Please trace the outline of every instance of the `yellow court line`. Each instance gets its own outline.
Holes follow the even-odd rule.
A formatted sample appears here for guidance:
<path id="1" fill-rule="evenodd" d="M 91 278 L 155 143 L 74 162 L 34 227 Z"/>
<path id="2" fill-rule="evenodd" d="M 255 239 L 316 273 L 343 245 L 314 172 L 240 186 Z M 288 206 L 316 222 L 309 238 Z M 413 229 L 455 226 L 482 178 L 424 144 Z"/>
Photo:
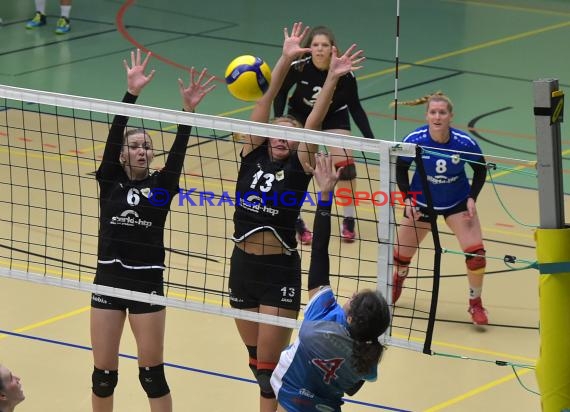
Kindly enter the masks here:
<path id="1" fill-rule="evenodd" d="M 88 166 L 93 166 L 93 161 L 80 160 L 77 155 L 73 154 L 61 154 L 45 155 L 46 152 L 38 153 L 30 152 L 25 149 L 12 148 L 8 149 L 0 147 L 0 153 L 9 153 L 16 156 L 46 160 L 51 160 L 60 161 L 64 163 L 69 163 Z M 68 157 L 74 157 L 72 159 Z"/>
<path id="2" fill-rule="evenodd" d="M 536 161 L 533 161 L 531 164 L 518 166 L 512 169 L 503 171 L 501 172 L 495 173 L 492 175 L 493 179 L 507 175 L 526 168 L 536 167 Z M 570 149 L 565 149 L 567 150 L 562 151 L 561 155 L 563 156 L 568 154 L 570 153 Z M 490 180 L 490 176 L 488 176 L 486 180 Z"/>
<path id="3" fill-rule="evenodd" d="M 420 65 L 437 61 L 475 51 L 513 41 L 550 31 L 570 26 L 570 21 L 547 26 L 542 28 L 520 33 L 502 38 L 486 42 L 436 56 L 416 61 L 412 64 L 407 64 L 400 66 L 398 70 L 404 70 L 414 66 L 412 65 Z M 381 76 L 395 71 L 395 67 L 358 77 L 358 81 Z"/>
<path id="4" fill-rule="evenodd" d="M 445 342 L 439 341 L 433 341 L 432 344 L 437 346 L 451 348 L 459 350 L 463 352 L 463 353 L 467 352 L 479 354 L 489 355 L 495 358 L 495 360 L 503 360 L 507 359 L 530 363 L 535 364 L 537 359 L 522 356 L 493 351 L 467 346 Z M 416 337 L 408 337 L 407 335 L 397 334 L 391 334 L 395 337 L 404 340 L 408 340 L 414 342 L 423 343 L 425 339 Z"/>
<path id="5" fill-rule="evenodd" d="M 463 401 L 469 398 L 479 394 L 507 382 L 511 381 L 517 377 L 513 372 L 511 374 L 493 381 L 474 389 L 467 392 L 454 398 L 452 398 L 439 404 L 433 406 L 427 409 L 424 409 L 423 412 L 436 412 Z M 526 369 L 517 373 L 519 377 L 528 374 L 532 370 Z"/>
<path id="6" fill-rule="evenodd" d="M 228 116 L 234 114 L 240 113 L 246 111 L 251 110 L 256 106 L 252 105 L 250 105 L 242 108 L 229 111 L 218 114 L 218 116 Z"/>
<path id="7" fill-rule="evenodd" d="M 516 171 L 532 167 L 534 167 L 535 161 L 534 164 L 528 165 L 523 165 L 517 166 L 511 169 L 495 173 L 492 174 L 492 179 L 494 179 L 507 175 L 514 173 Z M 491 176 L 487 176 L 486 180 L 489 181 L 491 180 Z"/>
<path id="8" fill-rule="evenodd" d="M 80 276 L 76 273 L 62 271 L 51 269 L 46 269 L 42 266 L 33 265 L 21 263 L 16 263 L 0 260 L 0 267 L 8 269 L 18 269 L 37 274 L 45 273 L 51 275 L 60 277 L 63 279 L 69 279 L 79 281 L 83 283 L 87 281 L 93 282 L 94 278 L 93 276 L 84 274 Z M 172 297 L 203 303 L 214 304 L 219 306 L 224 301 L 217 299 L 213 299 L 205 298 L 207 299 L 193 297 L 183 293 L 169 291 L 167 295 L 168 297 Z"/>
<path id="9" fill-rule="evenodd" d="M 505 230 L 503 230 L 492 227 L 482 226 L 483 232 L 489 232 L 510 236 L 520 237 L 523 238 L 534 239 L 534 234 L 524 233 L 520 232 L 516 232 Z M 523 246 L 527 246 L 525 245 L 520 245 Z"/>
<path id="10" fill-rule="evenodd" d="M 488 350 L 484 349 L 476 348 L 462 345 L 439 341 L 433 341 L 432 344 L 441 347 L 452 348 L 458 350 L 485 355 L 488 355 L 496 359 L 493 360 L 504 360 L 506 359 L 529 363 L 535 365 L 538 359 L 533 358 L 505 353 Z"/>
<path id="11" fill-rule="evenodd" d="M 570 15 L 570 13 L 562 11 L 547 10 L 543 10 L 535 8 L 507 5 L 497 3 L 489 2 L 476 1 L 464 0 L 445 0 L 445 2 L 461 4 L 465 4 L 486 7 L 516 11 L 530 12 L 530 13 L 550 15 L 565 16 Z"/>
<path id="12" fill-rule="evenodd" d="M 568 21 L 525 32 L 490 41 L 476 45 L 424 59 L 416 61 L 412 64 L 406 64 L 399 66 L 399 70 L 403 70 L 414 67 L 414 65 L 420 65 L 437 61 L 486 48 L 498 45 L 553 30 L 570 26 L 570 21 Z M 395 67 L 357 77 L 359 81 L 377 77 L 395 72 Z M 238 109 L 218 114 L 218 116 L 227 116 L 250 110 L 255 106 L 250 105 L 245 107 Z M 172 125 L 162 130 L 169 130 L 174 128 L 176 126 Z"/>
<path id="13" fill-rule="evenodd" d="M 78 309 L 59 315 L 49 318 L 45 320 L 28 325 L 14 330 L 15 333 L 20 333 L 34 329 L 54 323 L 58 321 L 66 319 L 76 315 L 81 314 L 89 310 L 91 306 L 85 306 Z M 0 340 L 8 337 L 11 335 L 0 334 Z"/>

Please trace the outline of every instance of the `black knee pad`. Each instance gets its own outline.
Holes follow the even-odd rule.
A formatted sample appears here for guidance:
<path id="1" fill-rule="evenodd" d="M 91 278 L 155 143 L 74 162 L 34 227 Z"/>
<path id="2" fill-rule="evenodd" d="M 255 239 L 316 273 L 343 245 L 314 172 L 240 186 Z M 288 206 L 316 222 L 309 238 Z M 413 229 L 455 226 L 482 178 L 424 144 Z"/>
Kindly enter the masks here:
<path id="1" fill-rule="evenodd" d="M 250 346 L 246 345 L 247 351 L 248 349 L 249 359 L 249 366 L 252 372 L 256 379 L 257 379 L 257 346 Z"/>
<path id="2" fill-rule="evenodd" d="M 355 179 L 357 176 L 356 168 L 354 163 L 349 163 L 351 164 L 344 165 L 343 169 L 341 171 L 339 176 L 339 180 L 344 181 L 349 181 Z"/>
<path id="3" fill-rule="evenodd" d="M 151 367 L 139 367 L 139 380 L 144 390 L 147 394 L 148 398 L 159 398 L 170 393 L 170 390 L 166 381 L 164 370 L 164 364 Z"/>
<path id="4" fill-rule="evenodd" d="M 270 383 L 271 376 L 273 372 L 274 368 L 270 369 L 259 369 L 258 367 L 256 376 L 260 389 L 260 393 L 261 397 L 269 399 L 273 399 L 276 397 Z"/>
<path id="5" fill-rule="evenodd" d="M 117 386 L 118 380 L 118 370 L 111 371 L 107 370 L 102 370 L 95 367 L 92 376 L 92 392 L 97 396 L 101 398 L 109 397 L 113 395 L 115 387 Z"/>

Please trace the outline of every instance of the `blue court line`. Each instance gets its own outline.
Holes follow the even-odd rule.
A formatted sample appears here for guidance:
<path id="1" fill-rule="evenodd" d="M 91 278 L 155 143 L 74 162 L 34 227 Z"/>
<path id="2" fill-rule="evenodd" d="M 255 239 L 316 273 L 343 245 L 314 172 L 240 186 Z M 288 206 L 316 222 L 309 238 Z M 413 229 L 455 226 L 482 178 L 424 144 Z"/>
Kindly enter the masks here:
<path id="1" fill-rule="evenodd" d="M 64 346 L 72 348 L 91 351 L 92 347 L 61 341 L 25 334 L 0 329 L 0 334 L 3 334 L 11 336 Z M 186 366 L 165 362 L 164 365 L 168 367 L 214 376 L 234 380 L 253 384 L 257 384 L 257 381 L 232 375 L 224 374 Z M 412 411 L 396 408 L 370 403 L 366 402 L 343 398 L 345 402 L 383 410 L 398 412 L 412 412 Z M 137 360 L 137 356 L 119 353 L 119 357 L 133 360 Z"/>

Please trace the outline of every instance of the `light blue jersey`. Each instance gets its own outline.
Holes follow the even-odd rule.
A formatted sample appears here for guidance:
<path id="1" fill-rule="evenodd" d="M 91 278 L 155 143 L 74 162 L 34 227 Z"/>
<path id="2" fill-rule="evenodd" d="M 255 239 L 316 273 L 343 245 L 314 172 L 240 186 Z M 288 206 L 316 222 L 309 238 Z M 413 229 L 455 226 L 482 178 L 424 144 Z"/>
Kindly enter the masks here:
<path id="1" fill-rule="evenodd" d="M 465 171 L 465 165 L 466 161 L 480 162 L 482 158 L 482 152 L 477 142 L 466 133 L 454 128 L 450 128 L 450 140 L 444 144 L 436 142 L 431 138 L 428 126 L 426 125 L 417 129 L 404 138 L 403 142 L 416 144 L 426 149 L 423 153 L 422 157 L 433 202 L 434 210 L 444 210 L 452 208 L 466 199 L 470 191 L 470 184 Z M 419 193 L 416 198 L 417 202 L 420 206 L 427 206 L 420 175 L 416 170 L 412 179 L 410 191 Z M 400 160 L 409 164 L 415 159 L 401 157 Z"/>
<path id="2" fill-rule="evenodd" d="M 323 287 L 309 302 L 304 311 L 305 316 L 296 341 L 282 352 L 279 362 L 271 378 L 271 384 L 279 402 L 288 412 L 340 412 L 344 393 L 354 387 L 362 380 L 375 381 L 377 376 L 377 366 L 366 376 L 357 373 L 351 363 L 353 341 L 348 332 L 346 316 L 342 307 L 338 304 L 330 287 Z"/>

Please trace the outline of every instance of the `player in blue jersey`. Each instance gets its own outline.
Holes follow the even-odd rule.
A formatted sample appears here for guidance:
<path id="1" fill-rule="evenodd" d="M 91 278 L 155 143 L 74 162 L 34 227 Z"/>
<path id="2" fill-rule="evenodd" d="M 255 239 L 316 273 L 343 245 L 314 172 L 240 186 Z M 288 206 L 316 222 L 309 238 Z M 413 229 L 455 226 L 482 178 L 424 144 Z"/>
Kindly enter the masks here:
<path id="1" fill-rule="evenodd" d="M 315 215 L 313 240 L 308 282 L 310 300 L 304 311 L 304 319 L 296 341 L 283 351 L 271 379 L 271 383 L 278 400 L 278 411 L 297 412 L 340 411 L 344 394 L 353 395 L 361 388 L 365 381 L 374 381 L 377 377 L 377 368 L 384 349 L 378 339 L 389 327 L 390 313 L 387 302 L 378 291 L 364 290 L 357 293 L 342 306 L 337 302 L 330 286 L 328 247 L 331 229 L 331 196 L 342 170 L 335 171 L 333 159 L 328 155 L 318 154 L 313 174 L 322 193 L 322 200 L 319 204 Z"/>
<path id="2" fill-rule="evenodd" d="M 274 101 L 274 111 L 276 116 L 280 116 L 284 113 L 286 104 L 288 108 L 288 113 L 304 125 L 323 86 L 329 69 L 333 47 L 336 47 L 336 40 L 332 30 L 324 26 L 317 26 L 311 30 L 304 42 L 304 47 L 310 47 L 310 53 L 292 63 L 282 86 Z M 322 130 L 334 133 L 349 135 L 351 131 L 350 115 L 365 138 L 374 138 L 368 118 L 361 104 L 358 92 L 358 86 L 354 73 L 349 72 L 339 80 L 322 126 Z M 356 168 L 351 150 L 333 147 L 327 149 L 335 156 L 335 166 L 343 168 L 338 185 L 345 193 L 349 194 L 356 190 Z M 344 217 L 341 232 L 342 239 L 347 242 L 353 242 L 356 236 L 355 225 L 355 212 L 354 201 L 345 202 L 344 211 Z M 303 244 L 310 244 L 312 236 L 301 217 L 296 222 L 297 235 Z M 288 100 L 288 93 L 294 86 L 294 91 Z"/>
<path id="3" fill-rule="evenodd" d="M 96 175 L 100 190 L 100 217 L 97 267 L 94 284 L 164 296 L 163 279 L 165 252 L 163 240 L 165 222 L 171 203 L 158 206 L 149 200 L 154 188 L 167 189 L 171 198 L 176 194 L 191 130 L 191 126 L 179 125 L 163 169 L 156 171 L 149 169 L 153 156 L 152 139 L 144 129 L 125 130 L 128 122 L 128 116 L 115 115 L 109 132 L 102 159 Z M 166 311 L 165 307 L 93 293 L 91 302 L 90 325 L 94 364 L 92 375 L 92 407 L 94 412 L 109 412 L 113 410 L 114 390 L 118 381 L 119 347 L 125 322 L 128 318 L 137 346 L 140 384 L 147 395 L 152 412 L 172 412 L 172 401 L 164 370 L 163 355 Z M 127 90 L 122 102 L 133 104 L 154 75 L 154 70 L 145 75 L 150 53 L 142 60 L 140 50 L 131 53 L 131 65 L 123 61 L 127 76 Z M 199 74 L 192 68 L 188 87 L 179 79 L 179 87 L 184 111 L 191 112 L 212 89 L 213 76 L 204 81 L 205 69 Z"/>
<path id="4" fill-rule="evenodd" d="M 412 105 L 426 103 L 426 118 L 428 123 L 412 132 L 403 141 L 416 144 L 427 149 L 422 157 L 433 202 L 433 212 L 444 217 L 447 224 L 458 239 L 460 246 L 465 253 L 469 288 L 469 309 L 473 323 L 479 325 L 488 325 L 487 313 L 482 304 L 481 296 L 486 263 L 481 227 L 476 208 L 476 200 L 485 182 L 487 170 L 482 152 L 476 141 L 466 133 L 450 126 L 453 116 L 453 105 L 449 98 L 440 92 L 409 102 L 403 102 L 399 104 Z M 404 217 L 398 228 L 398 243 L 394 250 L 394 267 L 392 291 L 392 303 L 396 303 L 402 292 L 403 285 L 409 270 L 409 265 L 421 242 L 431 230 L 426 200 L 422 190 L 421 177 L 416 169 L 410 185 L 408 173 L 413 158 L 398 157 L 396 178 L 399 189 L 404 193 L 417 192 L 417 205 L 413 205 L 410 196 L 406 200 Z M 465 169 L 466 162 L 473 168 L 473 179 L 470 185 Z"/>
<path id="5" fill-rule="evenodd" d="M 301 283 L 301 267 L 294 227 L 301 205 L 300 200 L 306 192 L 311 176 L 310 168 L 314 163 L 314 155 L 318 149 L 316 145 L 254 135 L 245 135 L 235 193 L 248 193 L 266 201 L 252 207 L 251 202 L 236 202 L 234 217 L 234 250 L 232 254 L 228 286 L 231 307 L 265 314 L 293 318 L 297 317 L 300 307 Z M 249 365 L 260 386 L 260 412 L 275 412 L 276 400 L 269 381 L 282 350 L 290 341 L 291 329 L 240 319 L 236 319 L 236 327 L 249 353 Z M 267 91 L 256 103 L 249 120 L 268 123 L 272 103 L 292 61 L 307 50 L 299 45 L 309 31 L 300 23 L 295 23 L 290 34 L 285 28 L 282 54 L 272 71 L 272 80 Z M 354 44 L 340 58 L 334 49 L 329 74 L 315 105 L 305 124 L 305 128 L 319 130 L 339 78 L 352 70 L 358 69 L 357 65 L 364 59 Z M 297 200 L 288 205 L 278 201 L 279 193 L 296 193 Z M 300 126 L 294 119 L 281 117 L 273 120 L 274 124 L 289 126 Z"/>

